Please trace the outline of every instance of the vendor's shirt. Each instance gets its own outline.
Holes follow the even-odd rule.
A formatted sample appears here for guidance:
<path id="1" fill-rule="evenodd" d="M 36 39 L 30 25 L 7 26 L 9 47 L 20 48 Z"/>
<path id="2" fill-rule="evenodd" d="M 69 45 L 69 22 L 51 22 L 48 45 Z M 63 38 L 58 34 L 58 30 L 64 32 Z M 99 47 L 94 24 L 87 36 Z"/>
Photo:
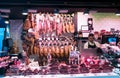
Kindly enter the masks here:
<path id="1" fill-rule="evenodd" d="M 93 48 L 95 48 L 100 47 L 100 43 L 99 43 L 95 41 L 92 43 L 88 41 L 88 43 L 87 41 L 84 45 L 84 49 Z"/>

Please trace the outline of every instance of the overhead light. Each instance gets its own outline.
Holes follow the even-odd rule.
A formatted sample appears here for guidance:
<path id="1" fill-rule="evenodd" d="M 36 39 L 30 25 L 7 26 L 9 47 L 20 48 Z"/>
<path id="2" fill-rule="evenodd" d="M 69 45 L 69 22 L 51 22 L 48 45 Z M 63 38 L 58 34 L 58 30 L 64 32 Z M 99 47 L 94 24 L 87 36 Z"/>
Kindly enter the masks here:
<path id="1" fill-rule="evenodd" d="M 115 14 L 117 15 L 115 16 L 120 16 L 120 10 L 117 10 Z"/>
<path id="2" fill-rule="evenodd" d="M 68 10 L 66 9 L 63 9 L 59 10 L 59 13 L 68 13 Z"/>
<path id="3" fill-rule="evenodd" d="M 59 9 L 54 9 L 54 14 L 59 14 Z"/>
<path id="4" fill-rule="evenodd" d="M 89 13 L 84 13 L 84 15 L 89 15 Z"/>
<path id="5" fill-rule="evenodd" d="M 9 18 L 9 14 L 8 13 L 0 12 L 0 16 L 3 18 Z"/>
<path id="6" fill-rule="evenodd" d="M 9 24 L 9 21 L 7 20 L 5 20 L 5 24 Z"/>
<path id="7" fill-rule="evenodd" d="M 84 15 L 89 15 L 89 9 L 85 9 L 84 11 Z"/>
<path id="8" fill-rule="evenodd" d="M 22 15 L 28 15 L 28 10 L 23 10 Z"/>
<path id="9" fill-rule="evenodd" d="M 120 14 L 116 14 L 116 16 L 120 16 Z"/>
<path id="10" fill-rule="evenodd" d="M 27 12 L 23 12 L 22 15 L 28 15 L 28 13 Z"/>
<path id="11" fill-rule="evenodd" d="M 2 18 L 9 18 L 9 15 L 0 15 Z"/>
<path id="12" fill-rule="evenodd" d="M 4 20 L 5 24 L 9 24 L 9 18 L 4 18 L 5 22 Z"/>
<path id="13" fill-rule="evenodd" d="M 74 17 L 74 15 L 76 14 L 72 13 L 72 17 Z"/>
<path id="14" fill-rule="evenodd" d="M 11 12 L 10 9 L 0 9 L 0 12 L 9 13 Z"/>
<path id="15" fill-rule="evenodd" d="M 28 9 L 28 12 L 33 13 L 37 13 L 37 10 L 35 9 Z"/>

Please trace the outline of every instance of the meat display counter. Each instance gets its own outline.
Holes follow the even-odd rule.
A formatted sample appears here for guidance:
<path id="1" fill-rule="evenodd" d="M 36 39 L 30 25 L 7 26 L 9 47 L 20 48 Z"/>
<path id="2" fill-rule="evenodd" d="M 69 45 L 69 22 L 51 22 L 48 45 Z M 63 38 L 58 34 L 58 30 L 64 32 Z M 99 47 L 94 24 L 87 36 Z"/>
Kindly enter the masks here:
<path id="1" fill-rule="evenodd" d="M 94 73 L 96 74 L 90 73 L 86 73 L 88 74 L 68 74 L 64 75 L 64 74 L 50 75 L 29 75 L 25 76 L 21 75 L 17 76 L 7 76 L 3 78 L 120 78 L 119 75 L 118 75 L 114 73 Z"/>
<path id="2" fill-rule="evenodd" d="M 42 78 L 109 78 L 107 77 L 112 78 L 119 78 L 119 75 L 113 72 L 114 67 L 110 65 L 109 61 L 108 61 L 105 59 L 99 59 L 96 57 L 91 57 L 93 56 L 87 57 L 83 57 L 79 58 L 78 55 L 79 54 L 74 53 L 78 51 L 73 51 L 70 58 L 69 59 L 69 64 L 65 64 L 67 63 L 63 61 L 61 62 L 60 62 L 56 59 L 52 59 L 50 63 L 45 66 L 38 66 L 40 65 L 36 62 L 32 60 L 32 61 L 29 65 L 25 65 L 25 63 L 23 63 L 19 61 L 18 61 L 13 65 L 11 65 L 9 69 L 6 71 L 5 78 L 22 78 L 20 77 L 31 78 L 35 77 Z"/>

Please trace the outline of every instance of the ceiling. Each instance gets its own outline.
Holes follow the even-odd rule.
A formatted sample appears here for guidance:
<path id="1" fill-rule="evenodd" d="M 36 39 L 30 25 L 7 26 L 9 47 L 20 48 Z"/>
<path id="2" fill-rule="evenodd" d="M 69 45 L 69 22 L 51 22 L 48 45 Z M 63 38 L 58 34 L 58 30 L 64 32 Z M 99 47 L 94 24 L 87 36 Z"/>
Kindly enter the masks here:
<path id="1" fill-rule="evenodd" d="M 38 9 L 36 10 L 46 12 L 50 11 L 48 12 L 53 12 L 55 8 L 56 10 L 56 8 L 63 9 L 68 9 L 69 11 L 70 12 L 83 11 L 84 8 L 95 9 L 98 11 L 105 12 L 113 12 L 120 8 L 120 0 L 104 0 L 104 2 L 103 2 L 100 0 L 90 0 L 92 1 L 88 0 L 0 0 L 0 7 L 1 7 L 0 9 L 10 9 L 9 18 L 12 19 L 23 19 L 27 17 L 25 16 L 24 16 L 21 14 L 24 9 Z"/>

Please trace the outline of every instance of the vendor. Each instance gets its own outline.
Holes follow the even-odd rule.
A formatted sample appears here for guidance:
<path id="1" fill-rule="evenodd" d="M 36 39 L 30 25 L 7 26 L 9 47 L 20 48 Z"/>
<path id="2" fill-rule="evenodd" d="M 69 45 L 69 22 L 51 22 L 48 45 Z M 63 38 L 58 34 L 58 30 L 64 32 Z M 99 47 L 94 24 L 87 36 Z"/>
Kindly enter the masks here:
<path id="1" fill-rule="evenodd" d="M 94 38 L 94 34 L 92 34 L 90 33 L 88 37 L 88 41 L 84 44 L 84 49 L 93 48 L 100 48 L 100 43 L 95 41 Z"/>
<path id="2" fill-rule="evenodd" d="M 10 49 L 9 53 L 12 54 L 17 54 L 19 52 L 19 48 L 17 46 L 17 42 L 14 42 L 12 47 L 10 47 Z"/>
<path id="3" fill-rule="evenodd" d="M 120 50 L 120 42 L 118 42 L 117 45 Z"/>

